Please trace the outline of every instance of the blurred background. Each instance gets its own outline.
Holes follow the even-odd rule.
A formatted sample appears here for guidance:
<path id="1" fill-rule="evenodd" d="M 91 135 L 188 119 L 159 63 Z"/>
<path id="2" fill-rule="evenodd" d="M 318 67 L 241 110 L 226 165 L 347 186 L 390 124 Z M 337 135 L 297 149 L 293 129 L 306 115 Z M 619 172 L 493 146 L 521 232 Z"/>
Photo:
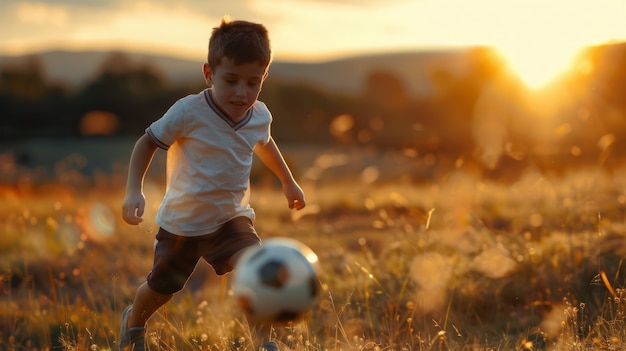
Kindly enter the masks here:
<path id="1" fill-rule="evenodd" d="M 151 266 L 155 215 L 164 192 L 164 152 L 159 151 L 144 185 L 147 200 L 144 224 L 134 227 L 122 222 L 120 210 L 130 154 L 135 140 L 178 99 L 206 88 L 201 73 L 210 33 L 224 15 L 266 24 L 272 40 L 274 59 L 260 97 L 273 113 L 272 133 L 307 196 L 307 209 L 289 213 L 274 176 L 257 163 L 252 174 L 258 230 L 264 237 L 287 235 L 303 240 L 320 255 L 333 295 L 312 319 L 306 348 L 374 350 L 369 341 L 391 340 L 381 348 L 444 349 L 445 343 L 490 345 L 489 349 L 545 350 L 533 343 L 543 336 L 563 339 L 564 349 L 591 343 L 601 349 L 618 349 L 625 339 L 624 255 L 626 128 L 626 16 L 624 0 L 184 0 L 174 1 L 78 0 L 0 1 L 0 327 L 0 349 L 109 349 L 116 339 L 120 313 Z M 199 331 L 210 336 L 203 350 L 228 341 L 232 334 L 225 321 L 236 319 L 226 297 L 226 285 L 204 264 L 188 285 L 198 301 L 182 293 L 166 314 L 172 330 L 161 335 L 170 350 L 185 348 L 170 345 Z M 345 345 L 334 342 L 338 334 L 345 335 Z M 605 312 L 606 324 L 594 318 Z"/>
<path id="2" fill-rule="evenodd" d="M 55 180 L 74 172 L 85 175 L 123 173 L 134 140 L 178 98 L 204 89 L 201 71 L 210 32 L 223 15 L 264 23 L 270 31 L 275 57 L 260 97 L 274 114 L 273 134 L 298 171 L 322 160 L 346 175 L 355 159 L 362 163 L 352 166 L 360 172 L 376 163 L 371 181 L 402 176 L 416 182 L 432 180 L 453 169 L 464 169 L 495 180 L 512 179 L 527 167 L 558 174 L 573 167 L 598 166 L 609 172 L 624 160 L 626 64 L 626 15 L 620 0 L 582 1 L 410 0 L 326 1 L 322 0 L 216 1 L 84 1 L 58 0 L 37 2 L 8 0 L 0 3 L 0 181 L 11 184 Z M 319 160 L 320 154 L 336 149 L 357 151 L 362 157 Z"/>

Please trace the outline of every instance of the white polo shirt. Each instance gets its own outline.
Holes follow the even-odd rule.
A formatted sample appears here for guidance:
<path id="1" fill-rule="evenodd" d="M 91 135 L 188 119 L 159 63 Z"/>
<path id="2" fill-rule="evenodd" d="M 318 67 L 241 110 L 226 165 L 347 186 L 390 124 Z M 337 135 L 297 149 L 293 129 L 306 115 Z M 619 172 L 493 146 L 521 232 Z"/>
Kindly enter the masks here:
<path id="1" fill-rule="evenodd" d="M 209 88 L 200 93 L 187 96 L 174 103 L 166 113 L 145 130 L 160 148 L 167 150 L 167 185 L 166 192 L 157 214 L 156 221 L 159 226 L 172 233 L 185 236 L 197 236 L 212 233 L 229 220 L 238 216 L 246 216 L 254 220 L 254 212 L 249 203 L 249 179 L 254 156 L 253 149 L 257 143 L 267 143 L 270 137 L 271 113 L 263 102 L 256 101 L 243 120 L 235 124 L 231 121 L 212 99 Z"/>

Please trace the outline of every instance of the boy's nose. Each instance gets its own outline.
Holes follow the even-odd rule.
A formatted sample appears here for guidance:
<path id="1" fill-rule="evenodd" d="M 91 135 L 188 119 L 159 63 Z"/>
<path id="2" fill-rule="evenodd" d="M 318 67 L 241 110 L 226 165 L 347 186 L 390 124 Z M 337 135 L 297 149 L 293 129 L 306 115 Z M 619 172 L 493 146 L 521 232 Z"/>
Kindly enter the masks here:
<path id="1" fill-rule="evenodd" d="M 241 84 L 237 84 L 236 92 L 238 95 L 245 96 L 247 92 L 247 87 L 245 83 L 239 83 Z"/>

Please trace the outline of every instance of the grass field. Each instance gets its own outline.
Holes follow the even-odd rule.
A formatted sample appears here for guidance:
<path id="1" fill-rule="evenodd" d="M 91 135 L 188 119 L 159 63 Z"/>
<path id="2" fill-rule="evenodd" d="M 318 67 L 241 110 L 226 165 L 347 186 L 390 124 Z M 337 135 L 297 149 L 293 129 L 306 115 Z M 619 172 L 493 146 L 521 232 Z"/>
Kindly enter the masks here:
<path id="1" fill-rule="evenodd" d="M 626 171 L 619 169 L 610 174 L 594 169 L 572 171 L 557 179 L 529 170 L 509 184 L 490 182 L 460 170 L 446 173 L 429 182 L 420 182 L 390 166 L 355 166 L 341 177 L 323 177 L 338 165 L 350 166 L 350 159 L 326 154 L 298 171 L 310 205 L 303 212 L 290 213 L 279 189 L 270 181 L 259 180 L 253 189 L 253 204 L 257 213 L 257 229 L 262 237 L 289 236 L 302 241 L 317 251 L 323 270 L 321 281 L 325 289 L 318 305 L 304 319 L 273 329 L 283 350 L 618 350 L 626 348 L 626 292 L 624 285 Z M 119 214 L 124 178 L 122 173 L 88 178 L 64 168 L 55 182 L 43 184 L 22 181 L 0 187 L 0 350 L 116 350 L 120 314 L 151 267 L 153 236 L 157 230 L 153 219 L 163 192 L 160 182 L 148 181 L 145 190 L 148 201 L 145 222 L 136 228 L 123 223 Z M 200 265 L 186 287 L 152 319 L 148 327 L 150 350 L 256 350 L 252 333 L 229 291 L 229 276 L 218 277 L 205 265 Z M 404 161 L 394 164 L 401 170 Z"/>

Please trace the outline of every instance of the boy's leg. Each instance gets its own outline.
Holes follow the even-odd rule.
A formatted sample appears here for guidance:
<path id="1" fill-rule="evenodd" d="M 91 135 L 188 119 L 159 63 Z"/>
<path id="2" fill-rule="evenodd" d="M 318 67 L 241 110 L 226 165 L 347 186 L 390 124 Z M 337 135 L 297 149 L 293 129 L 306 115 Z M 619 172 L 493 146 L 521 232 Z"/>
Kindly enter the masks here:
<path id="1" fill-rule="evenodd" d="M 172 298 L 173 294 L 165 295 L 160 294 L 152 290 L 147 283 L 143 283 L 138 289 L 134 298 L 133 307 L 128 319 L 128 328 L 139 327 L 144 327 L 151 316 L 162 306 Z"/>
<path id="2" fill-rule="evenodd" d="M 246 217 L 238 217 L 231 220 L 224 225 L 216 232 L 204 241 L 201 250 L 205 259 L 215 270 L 218 275 L 226 274 L 236 267 L 237 262 L 245 251 L 261 244 L 261 240 L 257 234 L 253 224 L 252 220 Z M 269 341 L 275 339 L 274 332 L 271 326 L 261 325 L 249 325 L 253 344 L 258 346 L 259 350 L 264 351 L 279 351 L 278 345 L 273 341 Z"/>
<path id="3" fill-rule="evenodd" d="M 128 348 L 134 351 L 143 351 L 145 348 L 145 326 L 150 317 L 163 305 L 171 299 L 172 295 L 166 295 L 158 294 L 148 287 L 147 283 L 143 283 L 137 290 L 133 304 L 126 307 L 122 314 L 122 324 L 118 341 L 118 349 L 121 351 Z"/>
<path id="4" fill-rule="evenodd" d="M 147 281 L 137 289 L 133 303 L 124 310 L 122 316 L 122 325 L 120 329 L 119 344 L 120 351 L 127 346 L 135 351 L 144 350 L 144 337 L 146 323 L 157 310 L 172 298 L 173 294 L 183 288 L 198 259 L 193 249 L 194 245 L 185 238 L 177 236 L 160 229 L 156 236 L 157 241 L 155 248 L 154 264 Z M 166 293 L 159 293 L 153 289 L 157 289 Z M 154 288 L 148 286 L 148 280 Z"/>

